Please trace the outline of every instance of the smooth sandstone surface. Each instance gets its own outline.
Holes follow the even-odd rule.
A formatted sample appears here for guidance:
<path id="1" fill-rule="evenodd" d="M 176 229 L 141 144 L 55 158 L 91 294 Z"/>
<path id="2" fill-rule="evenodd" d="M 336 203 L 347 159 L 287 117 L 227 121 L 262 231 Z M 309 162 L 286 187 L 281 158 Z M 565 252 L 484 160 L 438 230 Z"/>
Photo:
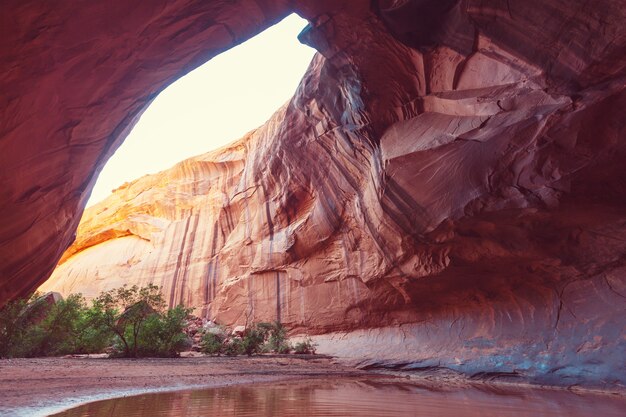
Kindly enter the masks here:
<path id="1" fill-rule="evenodd" d="M 60 257 L 59 266 L 41 289 L 64 293 L 80 291 L 89 296 L 124 283 L 162 285 L 169 304 L 185 303 L 221 323 L 237 325 L 253 320 L 280 320 L 295 333 L 314 333 L 321 352 L 354 358 L 364 366 L 388 366 L 412 370 L 443 368 L 485 378 L 507 378 L 562 385 L 623 386 L 626 382 L 626 194 L 625 169 L 626 45 L 625 10 L 621 1 L 414 1 L 218 2 L 170 2 L 159 7 L 145 5 L 113 15 L 94 15 L 87 9 L 80 24 L 95 35 L 88 39 L 70 36 L 74 17 L 55 10 L 28 9 L 2 50 L 13 51 L 14 71 L 3 72 L 0 84 L 10 91 L 0 144 L 2 199 L 0 299 L 30 291 L 46 279 Z M 300 39 L 319 50 L 293 99 L 261 127 L 228 147 L 184 161 L 159 174 L 143 177 L 115 191 L 111 197 L 86 211 L 74 241 L 65 254 L 96 173 L 157 91 L 186 70 L 262 29 L 294 9 L 312 22 Z M 93 66 L 102 59 L 117 69 Z M 56 18 L 58 25 L 36 23 Z"/>

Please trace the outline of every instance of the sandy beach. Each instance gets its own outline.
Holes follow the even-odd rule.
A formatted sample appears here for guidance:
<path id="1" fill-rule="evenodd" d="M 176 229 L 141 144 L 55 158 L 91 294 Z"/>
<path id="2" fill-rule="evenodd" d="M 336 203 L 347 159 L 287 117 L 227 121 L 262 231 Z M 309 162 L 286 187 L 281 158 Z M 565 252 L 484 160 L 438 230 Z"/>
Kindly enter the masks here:
<path id="1" fill-rule="evenodd" d="M 44 415 L 89 401 L 148 392 L 205 387 L 218 387 L 236 384 L 286 381 L 291 379 L 366 376 L 366 372 L 347 367 L 328 357 L 300 355 L 278 355 L 272 356 L 237 357 L 188 357 L 168 359 L 117 359 L 73 357 L 0 360 L 0 416 L 33 416 Z"/>

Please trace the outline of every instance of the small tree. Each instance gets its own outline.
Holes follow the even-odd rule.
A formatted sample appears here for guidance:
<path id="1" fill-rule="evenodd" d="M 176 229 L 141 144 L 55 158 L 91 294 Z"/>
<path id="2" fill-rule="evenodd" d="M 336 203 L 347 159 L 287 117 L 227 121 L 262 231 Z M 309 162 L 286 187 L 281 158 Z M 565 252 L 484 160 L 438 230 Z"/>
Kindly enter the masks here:
<path id="1" fill-rule="evenodd" d="M 122 355 L 128 357 L 137 357 L 139 345 L 138 340 L 144 322 L 153 314 L 157 314 L 165 308 L 165 302 L 158 286 L 150 284 L 140 288 L 135 285 L 129 288 L 125 286 L 102 293 L 93 301 L 93 319 L 96 324 L 107 328 L 117 336 L 122 346 Z"/>
<path id="2" fill-rule="evenodd" d="M 226 339 L 222 348 L 223 353 L 228 356 L 237 356 L 245 353 L 245 349 L 243 341 L 240 337 L 232 337 L 234 338 Z"/>
<path id="3" fill-rule="evenodd" d="M 180 305 L 172 309 L 170 309 L 164 314 L 152 314 L 147 318 L 143 327 L 139 334 L 137 343 L 139 352 L 143 356 L 153 356 L 174 357 L 178 356 L 180 351 L 187 347 L 189 343 L 188 337 L 183 331 L 187 317 L 194 310 Z"/>
<path id="4" fill-rule="evenodd" d="M 135 357 L 139 355 L 150 356 L 175 356 L 190 344 L 189 339 L 183 331 L 190 309 L 179 306 L 164 313 L 165 303 L 158 287 L 151 285 L 141 288 L 134 286 L 129 288 L 124 287 L 101 293 L 88 309 L 85 300 L 81 294 L 69 295 L 66 300 L 59 300 L 53 293 L 41 298 L 36 294 L 29 300 L 19 300 L 9 303 L 0 309 L 0 357 L 17 357 L 46 356 L 73 353 L 86 353 L 101 352 L 117 338 L 118 351 L 122 356 Z"/>
<path id="5" fill-rule="evenodd" d="M 288 353 L 291 349 L 291 348 L 287 340 L 287 329 L 279 322 L 277 321 L 273 323 L 261 323 L 257 326 L 262 326 L 268 330 L 266 330 L 269 337 L 266 343 L 265 349 L 268 351 L 278 353 Z"/>
<path id="6" fill-rule="evenodd" d="M 17 352 L 16 346 L 20 343 L 26 329 L 26 325 L 23 313 L 27 304 L 26 299 L 19 299 L 8 303 L 0 309 L 0 358 L 7 357 L 13 357 Z"/>
<path id="7" fill-rule="evenodd" d="M 84 297 L 80 294 L 73 294 L 68 296 L 66 300 L 60 300 L 50 307 L 49 311 L 41 324 L 41 328 L 43 332 L 43 336 L 39 350 L 39 354 L 47 356 L 52 355 L 71 353 L 75 352 L 77 347 L 76 342 L 79 338 L 79 334 L 81 330 L 78 325 L 80 320 L 86 309 L 86 303 Z"/>
<path id="8" fill-rule="evenodd" d="M 215 355 L 220 355 L 223 351 L 224 345 L 226 340 L 226 336 L 222 333 L 211 333 L 209 332 L 204 334 L 201 344 L 201 351 L 206 354 Z"/>
<path id="9" fill-rule="evenodd" d="M 101 311 L 93 307 L 84 310 L 76 323 L 77 335 L 74 344 L 74 353 L 99 353 L 103 351 L 112 344 L 114 334 L 110 328 L 102 325 L 99 321 Z"/>
<path id="10" fill-rule="evenodd" d="M 296 343 L 293 349 L 294 349 L 294 353 L 299 354 L 315 354 L 316 352 L 316 345 L 312 340 L 310 337 L 306 337 L 303 341 Z"/>
<path id="11" fill-rule="evenodd" d="M 51 307 L 47 300 L 38 293 L 34 293 L 29 299 L 20 299 L 14 300 L 8 303 L 0 309 L 0 357 L 29 357 L 41 354 L 41 347 L 46 335 L 41 323 L 48 313 Z"/>
<path id="12" fill-rule="evenodd" d="M 249 356 L 260 352 L 263 344 L 264 344 L 266 335 L 263 330 L 258 328 L 258 326 L 253 325 L 245 330 L 242 339 L 243 352 Z"/>

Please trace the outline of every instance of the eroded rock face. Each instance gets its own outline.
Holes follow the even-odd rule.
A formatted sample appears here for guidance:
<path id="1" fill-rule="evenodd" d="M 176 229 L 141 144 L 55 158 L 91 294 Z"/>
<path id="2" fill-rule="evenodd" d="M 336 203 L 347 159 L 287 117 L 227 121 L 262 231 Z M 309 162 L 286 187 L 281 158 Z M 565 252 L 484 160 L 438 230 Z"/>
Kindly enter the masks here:
<path id="1" fill-rule="evenodd" d="M 93 293 L 122 283 L 161 284 L 171 305 L 182 302 L 223 323 L 241 324 L 248 320 L 282 320 L 291 330 L 316 333 L 322 351 L 357 358 L 367 365 L 391 365 L 415 369 L 437 366 L 486 377 L 506 376 L 559 384 L 625 385 L 624 367 L 626 291 L 625 128 L 626 37 L 623 8 L 619 1 L 564 2 L 538 0 L 521 3 L 493 1 L 440 2 L 414 1 L 382 1 L 371 11 L 367 2 L 296 2 L 293 7 L 313 22 L 301 39 L 319 50 L 293 99 L 266 124 L 230 147 L 186 161 L 163 173 L 138 179 L 87 211 L 77 237 L 44 289 Z"/>
<path id="2" fill-rule="evenodd" d="M 0 106 L 2 113 L 0 120 L 0 283 L 0 300 L 26 294 L 34 289 L 50 275 L 56 263 L 72 240 L 90 191 L 101 168 L 126 136 L 145 108 L 159 92 L 174 80 L 223 51 L 247 39 L 288 14 L 285 0 L 219 1 L 160 0 L 131 4 L 123 0 L 104 2 L 79 1 L 63 6 L 49 2 L 24 2 L 20 0 L 3 1 L 0 28 Z"/>

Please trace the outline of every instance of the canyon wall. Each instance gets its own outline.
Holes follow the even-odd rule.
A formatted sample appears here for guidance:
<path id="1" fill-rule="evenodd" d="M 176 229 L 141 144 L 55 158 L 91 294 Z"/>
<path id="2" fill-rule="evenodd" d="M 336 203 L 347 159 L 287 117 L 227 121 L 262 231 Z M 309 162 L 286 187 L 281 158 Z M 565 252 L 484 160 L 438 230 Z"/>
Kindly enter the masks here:
<path id="1" fill-rule="evenodd" d="M 564 385 L 623 386 L 626 382 L 624 355 L 626 348 L 626 193 L 625 168 L 626 43 L 625 12 L 621 1 L 450 1 L 294 2 L 287 5 L 312 21 L 300 39 L 319 50 L 293 99 L 261 127 L 226 148 L 182 162 L 171 169 L 124 185 L 105 201 L 87 210 L 74 242 L 43 289 L 91 294 L 124 283 L 162 285 L 169 303 L 196 306 L 199 313 L 226 324 L 279 319 L 295 333 L 315 333 L 321 351 L 357 359 L 364 366 L 387 366 L 411 370 L 442 368 L 484 378 L 509 378 Z M 25 266 L 16 261 L 12 276 L 26 289 L 46 278 L 23 275 Z M 85 195 L 59 221 L 59 214 L 48 216 L 72 230 Z M 27 267 L 44 272 L 51 259 L 35 258 Z M 46 241 L 62 246 L 70 239 L 58 232 Z M 34 205 L 56 214 L 58 200 Z M 77 179 L 91 178 L 97 167 L 93 163 Z M 93 147 L 93 154 L 104 159 L 110 148 Z M 20 286 L 4 284 L 4 297 Z M 67 185 L 54 170 L 49 179 Z M 65 164 L 68 173 L 80 172 L 73 164 Z M 85 192 L 91 183 L 84 183 L 73 192 Z M 58 195 L 58 188 L 48 187 L 49 195 Z"/>
<path id="2" fill-rule="evenodd" d="M 170 83 L 221 52 L 248 39 L 288 14 L 287 1 L 275 0 L 235 1 L 153 0 L 145 2 L 79 0 L 65 3 L 40 1 L 2 0 L 0 23 L 0 185 L 0 303 L 13 297 L 26 295 L 49 277 L 62 254 L 72 242 L 83 210 L 98 173 L 157 94 Z"/>

